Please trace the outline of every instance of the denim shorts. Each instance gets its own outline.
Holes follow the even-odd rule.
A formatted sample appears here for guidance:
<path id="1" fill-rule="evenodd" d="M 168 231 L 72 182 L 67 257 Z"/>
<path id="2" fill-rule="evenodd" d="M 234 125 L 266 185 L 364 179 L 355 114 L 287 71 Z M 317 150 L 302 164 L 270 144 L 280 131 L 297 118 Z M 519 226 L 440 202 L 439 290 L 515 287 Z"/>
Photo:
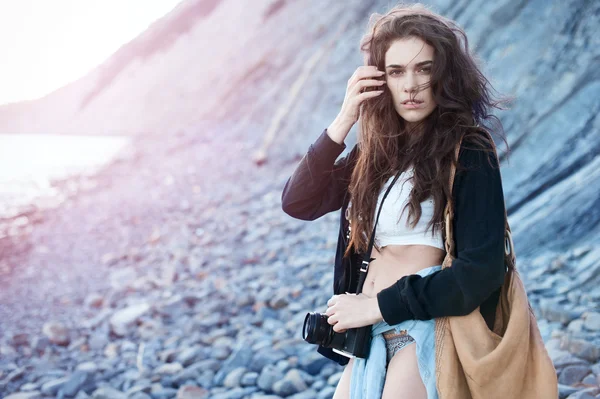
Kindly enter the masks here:
<path id="1" fill-rule="evenodd" d="M 388 362 L 397 350 L 401 350 L 410 344 L 416 344 L 416 352 L 419 371 L 427 392 L 427 399 L 438 399 L 435 377 L 435 319 L 428 320 L 406 320 L 400 323 L 393 325 L 383 333 L 385 339 L 387 335 L 386 344 L 388 348 Z M 422 269 L 415 273 L 422 276 L 426 276 L 442 268 L 441 264 Z M 382 321 L 373 326 L 373 329 L 382 327 L 382 323 L 386 323 Z"/>

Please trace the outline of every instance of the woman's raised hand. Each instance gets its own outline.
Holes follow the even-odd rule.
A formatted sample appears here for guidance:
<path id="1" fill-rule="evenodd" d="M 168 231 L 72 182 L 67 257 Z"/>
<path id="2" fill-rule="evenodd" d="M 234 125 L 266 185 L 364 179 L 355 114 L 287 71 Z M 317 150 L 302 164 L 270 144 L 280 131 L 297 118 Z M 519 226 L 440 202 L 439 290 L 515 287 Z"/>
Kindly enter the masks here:
<path id="1" fill-rule="evenodd" d="M 357 122 L 359 118 L 360 108 L 361 103 L 365 100 L 380 95 L 383 91 L 382 86 L 386 83 L 385 79 L 381 80 L 381 78 L 386 72 L 378 70 L 376 66 L 360 66 L 355 71 L 348 81 L 346 93 L 342 107 L 338 117 L 345 121 L 353 124 Z M 375 90 L 364 91 L 370 88 L 374 88 Z"/>
<path id="2" fill-rule="evenodd" d="M 380 78 L 386 74 L 373 66 L 359 66 L 348 81 L 346 93 L 341 110 L 327 130 L 330 138 L 341 145 L 347 136 L 353 125 L 358 121 L 360 114 L 360 105 L 364 100 L 378 96 L 383 92 L 382 87 L 386 82 L 385 79 Z"/>

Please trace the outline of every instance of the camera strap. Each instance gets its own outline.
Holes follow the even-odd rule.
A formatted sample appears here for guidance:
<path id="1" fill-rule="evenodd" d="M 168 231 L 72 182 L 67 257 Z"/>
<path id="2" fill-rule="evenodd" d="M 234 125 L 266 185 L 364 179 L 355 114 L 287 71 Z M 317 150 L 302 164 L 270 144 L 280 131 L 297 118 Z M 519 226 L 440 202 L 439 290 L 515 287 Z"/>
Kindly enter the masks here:
<path id="1" fill-rule="evenodd" d="M 399 171 L 396 175 L 387 189 L 384 195 L 377 214 L 374 224 L 373 231 L 371 235 L 368 248 L 363 258 L 360 269 L 360 273 L 356 293 L 359 294 L 362 292 L 363 285 L 367 275 L 370 262 L 376 258 L 370 258 L 372 250 L 374 243 L 375 233 L 380 213 L 384 202 L 392 187 L 402 173 Z"/>

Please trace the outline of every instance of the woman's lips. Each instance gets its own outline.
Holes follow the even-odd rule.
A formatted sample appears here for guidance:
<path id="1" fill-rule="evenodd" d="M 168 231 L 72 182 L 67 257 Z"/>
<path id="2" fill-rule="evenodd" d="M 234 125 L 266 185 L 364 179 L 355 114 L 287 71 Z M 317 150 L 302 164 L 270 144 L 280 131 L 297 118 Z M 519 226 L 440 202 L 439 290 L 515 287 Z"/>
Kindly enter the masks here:
<path id="1" fill-rule="evenodd" d="M 407 103 L 402 103 L 402 106 L 409 109 L 420 108 L 423 102 L 405 102 Z"/>

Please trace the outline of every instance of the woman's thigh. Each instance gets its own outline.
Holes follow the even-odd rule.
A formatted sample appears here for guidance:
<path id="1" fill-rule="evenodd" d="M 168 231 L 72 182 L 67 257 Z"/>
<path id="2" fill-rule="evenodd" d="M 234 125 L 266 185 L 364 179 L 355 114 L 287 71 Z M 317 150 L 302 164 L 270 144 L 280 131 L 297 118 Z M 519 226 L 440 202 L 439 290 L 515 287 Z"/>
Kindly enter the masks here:
<path id="1" fill-rule="evenodd" d="M 339 381 L 334 394 L 333 399 L 348 399 L 350 395 L 350 384 L 352 371 L 352 367 L 354 359 L 353 357 L 345 367 L 341 377 Z"/>
<path id="2" fill-rule="evenodd" d="M 420 375 L 418 367 L 416 352 L 416 343 L 412 343 L 396 352 L 388 365 L 382 397 L 382 399 L 402 399 L 406 398 L 415 399 L 427 399 L 427 392 Z"/>

